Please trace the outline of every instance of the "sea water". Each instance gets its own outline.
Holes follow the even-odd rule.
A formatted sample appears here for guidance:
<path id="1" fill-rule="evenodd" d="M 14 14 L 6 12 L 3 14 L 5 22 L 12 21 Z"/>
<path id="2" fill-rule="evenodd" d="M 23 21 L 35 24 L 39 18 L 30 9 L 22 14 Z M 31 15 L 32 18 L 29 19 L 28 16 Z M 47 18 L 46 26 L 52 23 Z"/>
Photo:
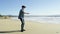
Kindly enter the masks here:
<path id="1" fill-rule="evenodd" d="M 41 23 L 45 23 L 54 24 L 60 24 L 60 17 L 25 17 L 24 19 L 27 21 L 33 21 Z M 12 19 L 19 19 L 17 17 L 13 17 Z"/>

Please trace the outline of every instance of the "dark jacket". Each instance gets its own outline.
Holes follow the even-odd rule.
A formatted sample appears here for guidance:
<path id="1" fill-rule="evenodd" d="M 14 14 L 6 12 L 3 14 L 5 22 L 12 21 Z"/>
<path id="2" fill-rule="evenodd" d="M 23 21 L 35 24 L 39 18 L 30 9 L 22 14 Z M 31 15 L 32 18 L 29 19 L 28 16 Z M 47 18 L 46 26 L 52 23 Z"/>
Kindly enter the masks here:
<path id="1" fill-rule="evenodd" d="M 24 11 L 21 9 L 19 13 L 18 19 L 23 18 L 24 18 Z"/>

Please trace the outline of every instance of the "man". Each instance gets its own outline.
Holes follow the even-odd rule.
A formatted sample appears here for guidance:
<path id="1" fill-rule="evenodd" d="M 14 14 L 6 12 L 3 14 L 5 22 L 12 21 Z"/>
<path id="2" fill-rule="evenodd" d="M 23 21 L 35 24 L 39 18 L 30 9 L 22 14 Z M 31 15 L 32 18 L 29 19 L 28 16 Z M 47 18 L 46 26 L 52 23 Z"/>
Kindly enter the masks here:
<path id="1" fill-rule="evenodd" d="M 25 13 L 24 10 L 26 7 L 27 6 L 22 6 L 22 8 L 19 13 L 18 19 L 20 19 L 21 23 L 21 32 L 25 31 L 24 26 L 24 14 L 28 14 L 30 13 Z"/>

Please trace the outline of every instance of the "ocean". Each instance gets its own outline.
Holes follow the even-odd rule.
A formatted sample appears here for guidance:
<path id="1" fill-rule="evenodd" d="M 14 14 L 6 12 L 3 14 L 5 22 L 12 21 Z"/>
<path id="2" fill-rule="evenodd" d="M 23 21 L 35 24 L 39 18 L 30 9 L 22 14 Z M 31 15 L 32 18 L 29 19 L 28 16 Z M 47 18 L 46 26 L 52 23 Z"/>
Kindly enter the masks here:
<path id="1" fill-rule="evenodd" d="M 54 24 L 60 24 L 60 17 L 25 17 L 24 19 L 27 21 L 33 21 L 37 22 L 42 23 Z M 17 19 L 18 21 L 18 17 L 14 17 L 11 19 Z"/>

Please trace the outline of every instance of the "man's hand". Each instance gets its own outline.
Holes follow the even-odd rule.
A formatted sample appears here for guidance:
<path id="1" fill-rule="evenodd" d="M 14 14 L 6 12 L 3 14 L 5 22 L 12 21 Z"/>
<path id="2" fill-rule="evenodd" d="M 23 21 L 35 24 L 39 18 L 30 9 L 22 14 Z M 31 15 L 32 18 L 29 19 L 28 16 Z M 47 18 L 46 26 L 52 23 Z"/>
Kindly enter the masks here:
<path id="1" fill-rule="evenodd" d="M 30 13 L 25 13 L 28 14 Z"/>
<path id="2" fill-rule="evenodd" d="M 30 14 L 25 12 L 24 12 L 24 14 Z"/>

